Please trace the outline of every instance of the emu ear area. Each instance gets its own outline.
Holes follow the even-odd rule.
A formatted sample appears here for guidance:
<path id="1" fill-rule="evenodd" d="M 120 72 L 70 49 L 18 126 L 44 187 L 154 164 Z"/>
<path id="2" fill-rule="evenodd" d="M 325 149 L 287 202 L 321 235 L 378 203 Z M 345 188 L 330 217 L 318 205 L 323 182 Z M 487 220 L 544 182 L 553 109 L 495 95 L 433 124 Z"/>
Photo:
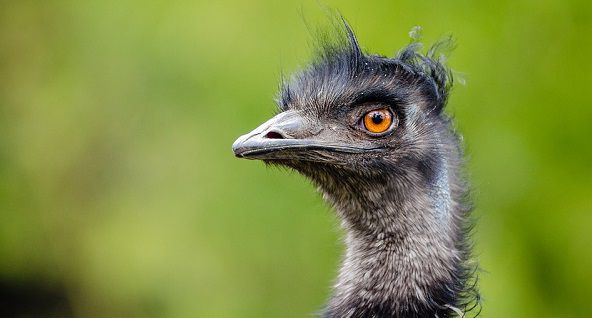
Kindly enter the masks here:
<path id="1" fill-rule="evenodd" d="M 396 54 L 395 59 L 401 62 L 402 68 L 417 80 L 421 94 L 425 100 L 425 110 L 432 112 L 441 113 L 447 103 L 448 95 L 453 85 L 453 78 L 452 73 L 445 63 L 446 53 L 452 50 L 454 43 L 450 37 L 437 42 L 430 48 L 426 54 L 421 53 L 422 44 L 417 41 L 405 47 Z"/>
<path id="2" fill-rule="evenodd" d="M 429 70 L 428 76 L 428 80 L 426 80 L 430 83 L 432 93 L 434 96 L 430 103 L 429 108 L 439 114 L 444 109 L 446 105 L 448 100 L 448 96 L 449 92 L 452 87 L 452 74 L 450 70 L 445 66 L 439 62 L 435 62 L 436 64 L 433 68 Z"/>

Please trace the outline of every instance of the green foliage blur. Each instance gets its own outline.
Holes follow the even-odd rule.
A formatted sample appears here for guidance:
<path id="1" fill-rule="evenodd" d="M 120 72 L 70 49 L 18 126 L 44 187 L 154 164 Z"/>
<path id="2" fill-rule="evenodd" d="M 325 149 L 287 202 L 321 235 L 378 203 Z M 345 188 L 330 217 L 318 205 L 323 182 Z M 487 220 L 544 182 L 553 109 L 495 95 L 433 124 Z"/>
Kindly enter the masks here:
<path id="1" fill-rule="evenodd" d="M 165 1 L 111 0 L 97 1 L 0 1 L 0 295 L 13 295 L 3 302 L 22 301 L 27 317 L 311 317 L 326 301 L 342 252 L 339 226 L 333 214 L 308 181 L 293 172 L 267 168 L 260 162 L 235 159 L 230 149 L 233 140 L 274 114 L 273 98 L 280 75 L 303 67 L 311 54 L 311 26 L 327 21 L 327 7 L 339 10 L 350 22 L 367 51 L 391 56 L 410 40 L 408 33 L 415 24 L 423 27 L 426 44 L 452 33 L 459 44 L 448 60 L 458 77 L 448 108 L 464 137 L 476 207 L 475 251 L 483 270 L 480 276 L 484 305 L 482 317 L 592 317 L 592 6 L 589 1 L 314 1 Z M 58 304 L 35 303 L 36 290 Z"/>

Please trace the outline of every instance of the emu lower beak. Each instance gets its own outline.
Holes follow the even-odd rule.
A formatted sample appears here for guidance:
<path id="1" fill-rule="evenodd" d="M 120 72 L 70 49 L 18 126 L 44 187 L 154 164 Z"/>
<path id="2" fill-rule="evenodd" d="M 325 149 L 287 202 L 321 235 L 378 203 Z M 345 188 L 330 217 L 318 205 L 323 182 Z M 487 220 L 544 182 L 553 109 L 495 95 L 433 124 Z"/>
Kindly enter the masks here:
<path id="1" fill-rule="evenodd" d="M 293 111 L 286 111 L 277 115 L 261 125 L 251 132 L 239 137 L 232 146 L 235 156 L 248 159 L 292 159 L 295 152 L 304 155 L 310 150 L 323 150 L 354 153 L 363 151 L 363 149 L 333 142 L 326 140 L 335 138 L 328 138 L 321 133 L 323 129 L 313 125 L 310 121 L 306 121 L 299 112 Z"/>

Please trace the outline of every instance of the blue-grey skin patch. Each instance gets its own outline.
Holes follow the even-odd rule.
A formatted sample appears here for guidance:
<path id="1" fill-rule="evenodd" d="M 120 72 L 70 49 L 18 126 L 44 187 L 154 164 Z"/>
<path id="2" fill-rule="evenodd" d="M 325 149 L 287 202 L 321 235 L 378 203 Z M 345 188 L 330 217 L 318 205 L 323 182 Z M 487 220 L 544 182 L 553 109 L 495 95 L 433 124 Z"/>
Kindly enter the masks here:
<path id="1" fill-rule="evenodd" d="M 444 167 L 440 169 L 439 168 L 435 178 L 435 182 L 434 186 L 432 190 L 432 196 L 434 204 L 434 211 L 436 214 L 438 220 L 446 224 L 449 220 L 451 209 L 451 204 L 452 200 L 449 183 L 448 172 L 446 167 Z"/>

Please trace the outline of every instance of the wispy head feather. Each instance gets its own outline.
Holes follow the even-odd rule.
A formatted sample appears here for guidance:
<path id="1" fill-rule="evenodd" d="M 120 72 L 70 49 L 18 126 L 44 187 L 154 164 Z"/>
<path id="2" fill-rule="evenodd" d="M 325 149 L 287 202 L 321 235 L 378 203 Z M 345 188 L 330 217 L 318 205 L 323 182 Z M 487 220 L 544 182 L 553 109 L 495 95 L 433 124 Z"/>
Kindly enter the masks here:
<path id="1" fill-rule="evenodd" d="M 350 26 L 342 17 L 334 20 L 332 28 L 317 33 L 314 42 L 315 53 L 309 66 L 296 74 L 290 81 L 283 82 L 278 100 L 280 110 L 286 110 L 296 99 L 319 106 L 320 103 L 345 103 L 342 97 L 354 94 L 363 95 L 371 83 L 384 84 L 384 79 L 397 78 L 391 82 L 393 92 L 398 89 L 395 84 L 405 82 L 422 95 L 430 106 L 430 110 L 439 113 L 445 107 L 448 95 L 453 83 L 452 74 L 445 64 L 447 52 L 453 47 L 453 42 L 450 37 L 437 42 L 424 54 L 421 50 L 423 46 L 417 38 L 402 49 L 392 58 L 364 52 Z M 311 100 L 313 95 L 319 97 L 315 100 Z M 359 88 L 356 92 L 353 87 Z"/>

